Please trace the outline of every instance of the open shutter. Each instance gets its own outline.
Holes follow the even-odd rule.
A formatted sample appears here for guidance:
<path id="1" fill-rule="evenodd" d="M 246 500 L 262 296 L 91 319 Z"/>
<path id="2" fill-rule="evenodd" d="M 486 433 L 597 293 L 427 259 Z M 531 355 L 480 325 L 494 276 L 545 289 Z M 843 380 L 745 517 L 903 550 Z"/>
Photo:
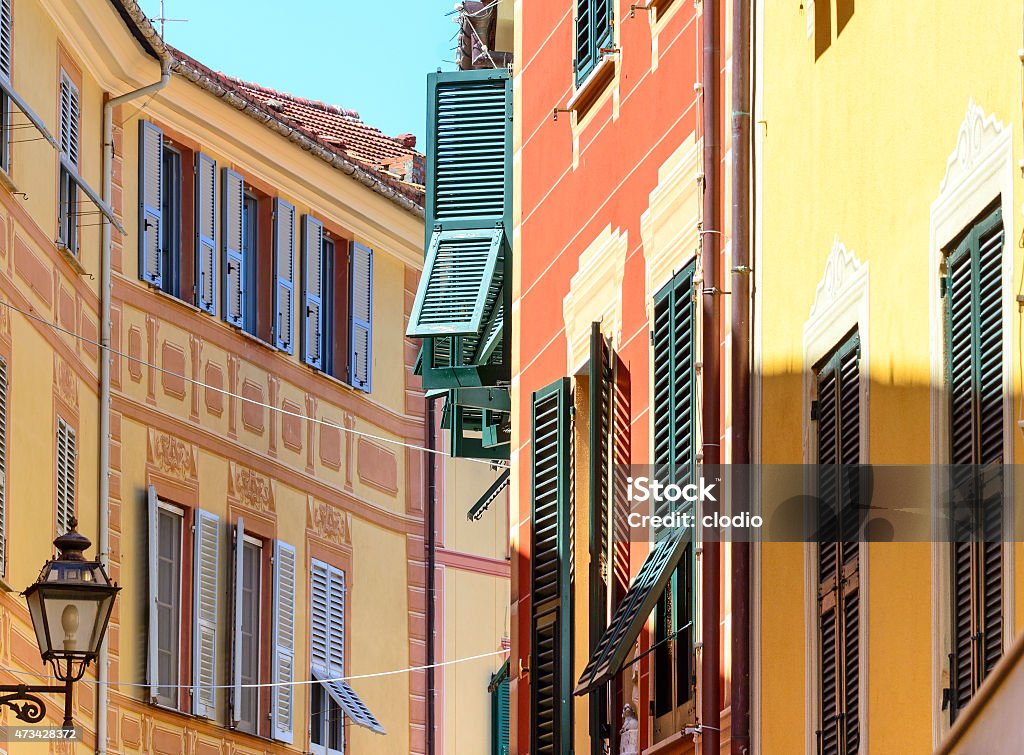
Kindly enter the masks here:
<path id="1" fill-rule="evenodd" d="M 220 519 L 212 513 L 199 509 L 195 515 L 195 533 L 193 582 L 193 670 L 192 711 L 194 715 L 209 718 L 215 718 L 216 708 L 219 586 Z"/>
<path id="2" fill-rule="evenodd" d="M 158 656 L 158 616 L 157 603 L 159 591 L 158 579 L 159 541 L 159 518 L 158 513 L 159 501 L 155 487 L 149 484 L 146 497 L 148 534 L 147 549 L 148 606 L 146 681 L 149 688 L 150 701 L 155 703 L 159 691 Z"/>
<path id="3" fill-rule="evenodd" d="M 368 393 L 371 389 L 372 368 L 373 266 L 373 251 L 361 244 L 353 242 L 350 257 L 350 340 L 351 350 L 349 364 L 351 385 Z"/>
<path id="4" fill-rule="evenodd" d="M 68 158 L 77 169 L 79 162 L 80 93 L 78 89 L 65 72 L 62 69 L 60 88 L 60 144 L 61 150 Z"/>
<path id="5" fill-rule="evenodd" d="M 311 592 L 310 599 L 311 609 L 310 642 L 311 646 L 310 655 L 311 666 L 321 671 L 323 678 L 330 678 L 329 660 L 331 639 L 329 611 L 330 599 L 329 593 L 330 587 L 329 566 L 313 559 L 311 566 Z"/>
<path id="6" fill-rule="evenodd" d="M 570 749 L 571 692 L 571 549 L 569 511 L 571 463 L 570 400 L 568 379 L 563 378 L 533 395 L 532 420 L 532 478 L 531 639 L 532 657 L 530 663 L 531 719 L 533 726 L 530 751 L 538 755 L 566 755 Z"/>
<path id="7" fill-rule="evenodd" d="M 139 175 L 139 278 L 159 288 L 163 283 L 162 239 L 163 177 L 163 137 L 161 129 L 146 121 L 140 121 Z"/>
<path id="8" fill-rule="evenodd" d="M 595 64 L 595 60 L 592 42 L 594 22 L 593 6 L 597 2 L 603 2 L 603 0 L 577 0 L 576 5 L 575 48 L 575 67 L 577 84 L 585 79 Z"/>
<path id="9" fill-rule="evenodd" d="M 242 671 L 242 630 L 244 555 L 244 520 L 240 516 L 236 521 L 233 540 L 232 583 L 232 635 L 231 646 L 232 652 L 231 671 L 232 675 L 231 684 L 230 713 L 232 725 L 237 725 L 241 721 Z"/>
<path id="10" fill-rule="evenodd" d="M 70 524 L 75 512 L 76 468 L 77 447 L 76 442 L 76 433 L 63 418 L 58 418 L 56 444 L 57 457 L 56 472 L 56 526 L 58 534 L 64 534 L 70 530 Z"/>
<path id="11" fill-rule="evenodd" d="M 293 352 L 294 306 L 295 218 L 295 207 L 281 199 L 277 199 L 274 220 L 275 225 L 274 234 L 275 243 L 274 247 L 276 275 L 275 294 L 275 345 L 290 354 Z"/>
<path id="12" fill-rule="evenodd" d="M 312 367 L 323 370 L 324 364 L 323 354 L 324 336 L 324 285 L 323 224 L 306 214 L 303 218 L 302 245 L 302 265 L 304 310 L 302 318 L 303 326 L 303 360 Z"/>
<path id="13" fill-rule="evenodd" d="M 0 77 L 10 82 L 11 72 L 12 46 L 12 13 L 11 0 L 0 0 Z"/>
<path id="14" fill-rule="evenodd" d="M 215 314 L 217 306 L 217 294 L 216 195 L 217 173 L 215 160 L 207 155 L 198 152 L 195 169 L 196 177 L 195 195 L 196 219 L 196 258 L 195 262 L 196 278 L 196 303 L 199 308 L 211 314 Z"/>
<path id="15" fill-rule="evenodd" d="M 510 703 L 510 682 L 506 674 L 504 678 L 496 684 L 492 681 L 491 702 L 491 738 L 492 744 L 491 751 L 492 755 L 509 755 Z"/>
<path id="16" fill-rule="evenodd" d="M 223 226 L 222 239 L 224 251 L 224 319 L 231 324 L 240 327 L 244 326 L 245 295 L 246 277 L 244 251 L 243 216 L 244 196 L 244 179 L 235 171 L 225 168 L 222 173 L 222 186 L 223 196 L 221 217 Z"/>
<path id="17" fill-rule="evenodd" d="M 271 726 L 273 739 L 289 743 L 293 742 L 294 691 L 291 685 L 294 681 L 295 631 L 296 552 L 293 546 L 279 540 L 275 542 L 273 572 L 273 603 L 274 611 L 272 629 L 272 659 L 271 680 L 275 685 L 271 691 Z"/>
<path id="18" fill-rule="evenodd" d="M 337 677 L 345 676 L 345 587 L 344 572 L 331 567 L 328 574 L 329 586 L 329 607 L 328 614 L 330 621 L 330 639 L 328 661 L 333 675 Z"/>

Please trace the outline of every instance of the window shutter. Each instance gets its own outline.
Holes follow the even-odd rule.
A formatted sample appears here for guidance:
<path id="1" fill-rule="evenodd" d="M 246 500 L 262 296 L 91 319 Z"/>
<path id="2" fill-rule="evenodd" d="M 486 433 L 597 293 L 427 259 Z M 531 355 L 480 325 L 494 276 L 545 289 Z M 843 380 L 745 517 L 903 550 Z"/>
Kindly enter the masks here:
<path id="1" fill-rule="evenodd" d="M 510 683 L 507 677 L 496 685 L 491 693 L 492 731 L 492 755 L 509 755 L 510 701 Z"/>
<path id="2" fill-rule="evenodd" d="M 157 287 L 163 285 L 162 242 L 163 138 L 162 131 L 151 123 L 140 120 L 139 177 L 139 277 Z"/>
<path id="3" fill-rule="evenodd" d="M 271 692 L 271 709 L 272 735 L 274 739 L 288 743 L 293 743 L 294 692 L 291 685 L 294 680 L 295 601 L 296 579 L 296 552 L 293 546 L 279 540 L 275 542 L 273 572 L 273 601 L 274 611 L 272 631 L 272 682 L 276 685 Z"/>
<path id="4" fill-rule="evenodd" d="M 331 639 L 330 634 L 330 592 L 329 566 L 313 559 L 311 566 L 311 620 L 310 633 L 311 643 L 310 658 L 312 666 L 321 670 L 325 677 L 330 677 L 329 660 Z"/>
<path id="5" fill-rule="evenodd" d="M 80 112 L 80 102 L 78 89 L 65 72 L 62 71 L 60 87 L 60 142 L 61 150 L 77 168 L 78 167 Z"/>
<path id="6" fill-rule="evenodd" d="M 231 641 L 232 657 L 231 663 L 232 685 L 230 703 L 230 717 L 232 725 L 237 725 L 241 721 L 242 671 L 242 619 L 243 603 L 244 521 L 242 517 L 238 517 L 234 528 L 232 574 L 232 637 Z"/>
<path id="7" fill-rule="evenodd" d="M 243 230 L 244 178 L 235 171 L 225 168 L 222 173 L 222 188 L 223 192 L 222 213 L 224 260 L 224 294 L 223 315 L 227 322 L 238 327 L 244 327 L 244 306 L 246 281 Z"/>
<path id="8" fill-rule="evenodd" d="M 12 13 L 11 0 L 0 0 L 0 77 L 10 82 L 11 75 L 12 53 Z"/>
<path id="9" fill-rule="evenodd" d="M 594 52 L 592 41 L 593 33 L 593 4 L 604 0 L 577 0 L 576 5 L 577 11 L 575 33 L 575 67 L 577 83 L 583 81 L 592 69 L 595 63 Z"/>
<path id="10" fill-rule="evenodd" d="M 193 581 L 193 670 L 192 711 L 194 715 L 213 719 L 216 714 L 216 703 L 219 587 L 220 517 L 198 508 L 195 513 L 195 535 Z"/>
<path id="11" fill-rule="evenodd" d="M 571 585 L 571 547 L 569 509 L 571 464 L 570 399 L 568 379 L 563 378 L 533 395 L 532 420 L 532 487 L 531 632 L 532 657 L 530 662 L 531 720 L 533 724 L 531 752 L 537 755 L 567 755 L 571 745 L 571 637 L 572 619 L 570 615 Z"/>
<path id="12" fill-rule="evenodd" d="M 8 417 L 7 413 L 8 401 L 8 366 L 6 360 L 0 358 L 0 575 L 7 575 L 6 564 L 6 499 L 7 439 Z"/>
<path id="13" fill-rule="evenodd" d="M 215 314 L 217 307 L 217 295 L 216 192 L 217 177 L 216 160 L 202 153 L 196 153 L 196 262 L 196 300 L 199 308 L 211 314 Z"/>
<path id="14" fill-rule="evenodd" d="M 331 567 L 328 574 L 329 584 L 329 598 L 330 640 L 328 660 L 333 677 L 341 677 L 345 675 L 344 653 L 345 649 L 345 587 L 344 572 Z"/>
<path id="15" fill-rule="evenodd" d="M 302 247 L 304 312 L 302 319 L 303 325 L 303 360 L 312 367 L 323 370 L 324 364 L 323 354 L 324 332 L 324 270 L 323 247 L 323 224 L 306 214 L 303 218 Z"/>
<path id="16" fill-rule="evenodd" d="M 158 513 L 159 501 L 154 485 L 148 485 L 146 498 L 148 534 L 147 549 L 148 605 L 146 682 L 149 687 L 150 701 L 155 702 L 157 698 L 159 685 L 158 662 L 158 619 L 157 600 L 159 592 L 158 579 L 159 537 L 159 518 Z"/>
<path id="17" fill-rule="evenodd" d="M 351 385 L 367 392 L 371 392 L 372 364 L 373 263 L 373 250 L 353 241 L 350 257 L 350 285 L 351 289 L 350 304 L 350 338 L 351 350 L 349 364 Z"/>
<path id="18" fill-rule="evenodd" d="M 295 207 L 281 199 L 277 199 L 274 220 L 276 282 L 275 289 L 275 341 L 276 347 L 289 353 L 293 353 L 294 309 L 295 215 Z"/>
<path id="19" fill-rule="evenodd" d="M 75 512 L 76 470 L 77 449 L 76 444 L 76 433 L 63 418 L 58 418 L 56 443 L 57 449 L 56 492 L 56 524 L 58 534 L 64 534 L 70 530 L 70 522 Z"/>

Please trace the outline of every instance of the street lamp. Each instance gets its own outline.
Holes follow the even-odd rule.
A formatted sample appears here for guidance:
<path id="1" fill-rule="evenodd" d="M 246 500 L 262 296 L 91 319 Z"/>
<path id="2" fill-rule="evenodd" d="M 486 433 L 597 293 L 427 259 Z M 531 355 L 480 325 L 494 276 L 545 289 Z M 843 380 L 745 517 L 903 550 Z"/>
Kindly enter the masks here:
<path id="1" fill-rule="evenodd" d="M 65 696 L 64 728 L 72 728 L 73 683 L 82 679 L 88 665 L 96 659 L 112 610 L 115 596 L 121 588 L 112 583 L 100 561 L 88 561 L 82 553 L 92 545 L 88 538 L 77 532 L 77 520 L 72 517 L 70 530 L 53 541 L 58 550 L 58 557 L 45 563 L 37 580 L 24 592 L 43 661 L 50 664 L 54 676 L 63 685 L 16 685 L 0 686 L 0 704 L 11 708 L 17 718 L 28 723 L 37 723 L 45 717 L 45 703 L 37 694 L 63 692 Z"/>

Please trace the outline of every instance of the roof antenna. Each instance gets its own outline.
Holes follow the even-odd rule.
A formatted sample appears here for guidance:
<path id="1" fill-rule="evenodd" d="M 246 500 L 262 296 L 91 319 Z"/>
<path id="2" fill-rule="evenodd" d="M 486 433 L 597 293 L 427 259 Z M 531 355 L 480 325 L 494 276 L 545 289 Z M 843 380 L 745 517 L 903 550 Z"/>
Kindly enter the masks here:
<path id="1" fill-rule="evenodd" d="M 165 22 L 188 22 L 188 19 L 171 18 L 165 17 L 164 0 L 160 0 L 159 7 L 159 17 L 152 20 L 159 22 L 160 29 L 159 33 L 161 40 L 165 40 Z"/>

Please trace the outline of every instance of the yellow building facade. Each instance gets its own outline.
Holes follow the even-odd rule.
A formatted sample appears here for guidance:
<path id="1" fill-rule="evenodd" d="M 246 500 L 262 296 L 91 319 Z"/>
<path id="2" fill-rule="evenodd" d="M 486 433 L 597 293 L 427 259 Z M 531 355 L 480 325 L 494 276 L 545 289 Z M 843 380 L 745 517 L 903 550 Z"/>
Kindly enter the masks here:
<path id="1" fill-rule="evenodd" d="M 75 716 L 85 733 L 79 752 L 425 752 L 432 727 L 437 752 L 483 752 L 491 740 L 488 682 L 503 661 L 502 640 L 508 636 L 507 495 L 501 492 L 482 521 L 467 522 L 465 512 L 498 475 L 488 465 L 451 462 L 420 449 L 429 443 L 423 395 L 413 369 L 418 347 L 403 336 L 422 263 L 422 194 L 415 150 L 360 123 L 358 116 L 218 75 L 162 43 L 133 0 L 9 0 L 0 9 L 11 51 L 1 85 L 8 113 L 0 192 L 0 367 L 4 406 L 4 549 L 0 674 L 9 685 L 43 671 L 20 591 L 34 580 L 56 536 L 74 516 L 122 588 L 109 629 L 106 681 L 91 674 L 76 689 Z M 438 671 L 434 689 L 428 687 L 426 514 L 430 465 L 443 482 L 432 492 L 439 515 L 434 662 L 481 656 Z M 106 228 L 109 240 L 110 373 L 109 476 L 105 487 L 101 359 Z M 382 154 L 351 156 L 303 119 L 304 108 L 370 135 Z M 145 86 L 151 88 L 111 108 L 110 180 L 105 188 L 104 112 L 107 101 Z M 427 720 L 429 697 L 436 699 L 435 728 Z"/>
<path id="2" fill-rule="evenodd" d="M 830 359 L 848 368 L 850 447 L 840 463 L 920 465 L 1010 463 L 1021 457 L 1017 402 L 1020 391 L 1019 317 L 1021 156 L 1021 10 L 1017 3 L 905 3 L 894 5 L 815 0 L 782 8 L 762 1 L 757 7 L 755 132 L 756 175 L 754 396 L 755 460 L 767 464 L 821 464 Z M 820 579 L 821 552 L 816 544 L 766 542 L 757 548 L 753 580 L 754 752 L 929 752 L 938 747 L 971 699 L 980 695 L 995 659 L 1009 650 L 1022 625 L 1022 546 L 1004 535 L 981 563 L 985 573 L 980 616 L 960 612 L 971 575 L 958 584 L 957 553 L 948 542 L 863 542 L 844 552 L 840 585 Z M 982 271 L 972 306 L 988 307 L 980 329 L 981 386 L 961 392 L 957 369 L 977 358 L 959 350 L 963 324 L 956 309 L 967 258 Z M 1013 752 L 1010 728 L 987 731 L 988 752 Z M 839 634 L 825 630 L 838 600 L 853 616 Z M 961 454 L 956 443 L 962 432 L 980 436 L 981 457 Z M 926 510 L 938 500 L 926 483 L 909 490 L 909 498 Z M 1019 498 L 1011 495 L 1002 520 L 1003 533 L 1013 530 Z M 822 673 L 841 677 L 838 704 Z M 981 408 L 962 410 L 959 397 L 967 395 Z M 840 661 L 828 661 L 838 635 Z M 987 442 L 999 450 L 983 459 Z M 965 649 L 956 639 L 974 633 Z"/>

